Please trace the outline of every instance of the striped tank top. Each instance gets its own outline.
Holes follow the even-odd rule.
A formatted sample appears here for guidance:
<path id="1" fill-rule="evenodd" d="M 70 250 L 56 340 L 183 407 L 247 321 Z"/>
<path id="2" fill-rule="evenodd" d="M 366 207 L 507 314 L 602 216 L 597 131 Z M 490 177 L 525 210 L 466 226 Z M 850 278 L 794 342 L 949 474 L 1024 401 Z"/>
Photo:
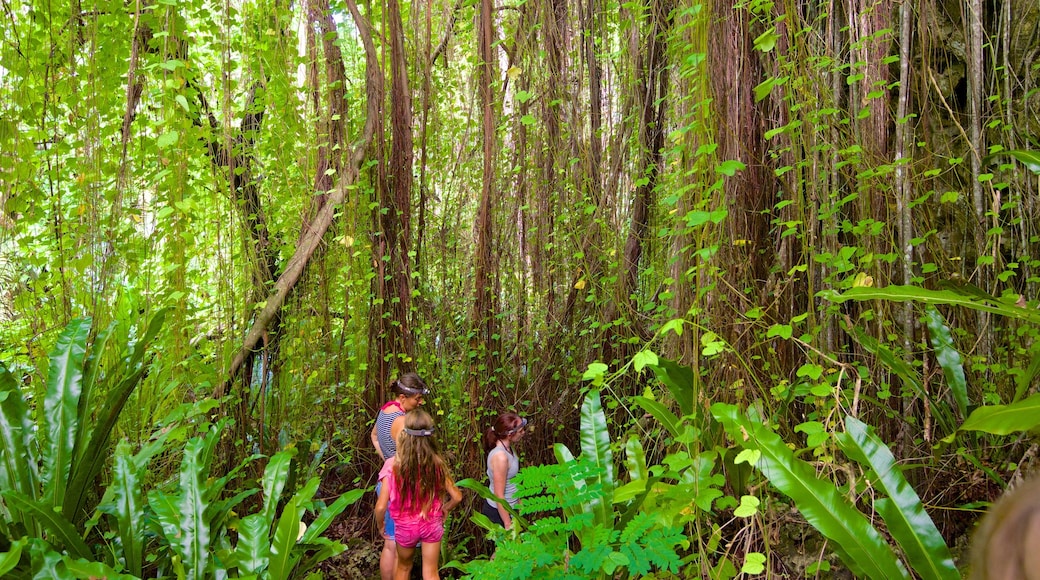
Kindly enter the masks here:
<path id="1" fill-rule="evenodd" d="M 405 413 L 403 409 L 397 401 L 391 401 L 383 406 L 378 413 L 375 424 L 376 435 L 384 455 L 384 460 L 396 455 L 396 443 L 391 434 L 391 429 L 393 422 L 396 418 L 404 415 Z"/>

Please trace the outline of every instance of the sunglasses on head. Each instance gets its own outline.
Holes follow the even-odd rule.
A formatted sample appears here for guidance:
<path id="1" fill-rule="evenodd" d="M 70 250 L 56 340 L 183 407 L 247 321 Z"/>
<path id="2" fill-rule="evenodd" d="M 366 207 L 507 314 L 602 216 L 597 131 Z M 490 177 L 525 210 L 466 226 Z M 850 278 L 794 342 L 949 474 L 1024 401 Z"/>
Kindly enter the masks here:
<path id="1" fill-rule="evenodd" d="M 521 423 L 517 426 L 505 432 L 503 436 L 508 436 L 518 432 L 526 428 L 528 424 L 528 420 L 526 418 L 522 418 Z"/>

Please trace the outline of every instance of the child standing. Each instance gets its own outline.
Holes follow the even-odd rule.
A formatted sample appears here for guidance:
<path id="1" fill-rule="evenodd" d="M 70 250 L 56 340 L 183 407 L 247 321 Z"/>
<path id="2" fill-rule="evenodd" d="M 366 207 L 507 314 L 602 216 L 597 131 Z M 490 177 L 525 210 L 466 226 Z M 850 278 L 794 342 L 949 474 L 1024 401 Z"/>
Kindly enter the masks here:
<path id="1" fill-rule="evenodd" d="M 431 416 L 420 408 L 406 413 L 404 427 L 397 439 L 397 454 L 386 461 L 379 475 L 382 484 L 376 506 L 376 520 L 379 525 L 384 522 L 383 515 L 388 509 L 395 524 L 394 536 L 397 555 L 394 580 L 407 580 L 411 572 L 416 547 L 422 543 L 422 573 L 424 580 L 439 580 L 439 557 L 445 515 L 462 500 L 461 492 L 455 485 L 433 438 L 434 428 Z M 380 532 L 386 538 L 386 531 L 381 527 Z"/>

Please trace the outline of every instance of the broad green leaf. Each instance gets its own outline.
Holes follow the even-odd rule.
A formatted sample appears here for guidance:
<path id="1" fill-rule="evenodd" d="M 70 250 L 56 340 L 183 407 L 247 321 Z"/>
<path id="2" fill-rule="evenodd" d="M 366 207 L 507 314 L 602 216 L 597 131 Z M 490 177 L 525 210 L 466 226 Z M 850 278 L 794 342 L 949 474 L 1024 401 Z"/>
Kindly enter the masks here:
<path id="1" fill-rule="evenodd" d="M 4 489 L 13 489 L 32 499 L 37 498 L 37 460 L 31 450 L 34 430 L 29 411 L 22 394 L 17 379 L 0 363 L 0 462 L 0 485 Z"/>
<path id="2" fill-rule="evenodd" d="M 673 438 L 678 437 L 681 432 L 681 421 L 668 408 L 661 404 L 645 397 L 638 396 L 633 398 L 633 401 L 653 416 L 666 428 Z"/>
<path id="3" fill-rule="evenodd" d="M 629 477 L 629 481 L 644 481 L 648 480 L 650 476 L 646 461 L 645 452 L 638 437 L 632 434 L 627 440 L 625 446 L 626 455 L 625 460 L 625 464 L 628 469 Z"/>
<path id="4" fill-rule="evenodd" d="M 904 387 L 912 391 L 914 395 L 930 402 L 936 422 L 944 432 L 952 432 L 955 428 L 955 424 L 946 405 L 938 405 L 930 394 L 926 392 L 920 378 L 917 373 L 909 364 L 886 347 L 857 327 L 848 328 L 857 337 L 857 341 L 868 351 L 874 354 L 882 363 L 899 377 Z"/>
<path id="5" fill-rule="evenodd" d="M 259 574 L 268 566 L 271 547 L 270 526 L 266 524 L 263 514 L 252 514 L 240 520 L 237 525 L 238 540 L 235 549 L 238 565 L 239 574 Z"/>
<path id="6" fill-rule="evenodd" d="M 114 514 L 118 527 L 117 531 L 122 548 L 125 569 L 137 576 L 142 576 L 144 525 L 141 484 L 139 473 L 130 452 L 130 445 L 124 440 L 117 445 L 114 458 L 112 481 L 109 488 L 112 492 L 115 510 Z"/>
<path id="7" fill-rule="evenodd" d="M 1040 349 L 1034 345 L 1033 351 L 1030 363 L 1016 378 L 1016 391 L 1012 403 L 1018 402 L 1026 392 L 1036 376 L 1040 373 Z"/>
<path id="8" fill-rule="evenodd" d="M 711 413 L 724 427 L 737 444 L 747 448 L 758 448 L 762 453 L 758 467 L 771 484 L 793 500 L 806 520 L 822 534 L 833 542 L 832 546 L 856 576 L 878 579 L 909 578 L 908 572 L 875 528 L 838 490 L 833 483 L 818 478 L 812 466 L 796 458 L 781 438 L 753 416 L 741 414 L 736 406 L 717 402 L 711 409 Z"/>
<path id="9" fill-rule="evenodd" d="M 1040 152 L 1025 150 L 1006 150 L 985 156 L 982 160 L 983 165 L 989 165 L 995 157 L 1002 155 L 1008 155 L 1024 164 L 1033 174 L 1040 175 Z"/>
<path id="10" fill-rule="evenodd" d="M 29 544 L 30 564 L 34 580 L 65 580 L 70 577 L 63 565 L 63 555 L 53 548 L 47 541 L 37 538 L 32 538 Z"/>
<path id="11" fill-rule="evenodd" d="M 265 469 L 263 480 L 263 506 L 260 514 L 267 526 L 269 531 L 275 519 L 275 512 L 283 490 L 292 458 L 298 452 L 294 447 L 279 452 L 272 456 Z"/>
<path id="12" fill-rule="evenodd" d="M 207 474 L 203 464 L 203 457 L 206 444 L 204 438 L 193 438 L 185 445 L 180 474 L 180 497 L 177 503 L 181 525 L 177 542 L 181 547 L 180 551 L 188 580 L 201 580 L 205 577 L 210 551 L 210 532 L 205 515 L 207 504 L 205 499 L 206 493 L 205 482 Z"/>
<path id="13" fill-rule="evenodd" d="M 22 551 L 28 539 L 24 537 L 11 543 L 9 550 L 0 554 L 0 577 L 4 577 L 17 566 L 21 558 Z"/>
<path id="14" fill-rule="evenodd" d="M 283 509 L 277 523 L 270 551 L 270 561 L 268 569 L 268 578 L 272 580 L 287 580 L 298 562 L 298 557 L 294 556 L 293 549 L 299 539 L 299 525 L 303 517 L 306 505 L 311 499 L 316 491 L 319 482 L 318 478 L 313 478 L 287 502 Z"/>
<path id="15" fill-rule="evenodd" d="M 77 413 L 82 384 L 86 344 L 92 319 L 82 318 L 72 321 L 62 332 L 51 354 L 46 396 L 44 400 L 43 431 L 47 437 L 43 455 L 43 469 L 44 497 L 49 504 L 59 506 L 63 505 L 65 493 L 68 482 L 79 419 Z"/>
<path id="16" fill-rule="evenodd" d="M 583 456 L 593 462 L 597 467 L 604 493 L 612 495 L 614 484 L 614 473 L 613 456 L 610 447 L 610 437 L 605 416 L 602 409 L 599 391 L 591 391 L 587 394 L 581 409 L 580 424 L 581 428 L 580 439 Z M 611 519 L 600 519 L 598 523 L 606 525 Z M 604 508 L 610 510 L 609 505 Z M 602 513 L 605 518 L 607 513 Z"/>
<path id="17" fill-rule="evenodd" d="M 367 490 L 365 489 L 354 489 L 345 493 L 338 498 L 331 504 L 324 508 L 318 516 L 308 527 L 303 537 L 300 542 L 305 544 L 314 541 L 332 524 L 333 520 L 349 506 L 354 504 L 363 497 Z"/>
<path id="18" fill-rule="evenodd" d="M 111 435 L 128 399 L 146 375 L 148 364 L 144 359 L 152 342 L 164 325 L 166 315 L 170 309 L 165 308 L 158 311 L 152 318 L 142 338 L 134 344 L 133 351 L 123 368 L 124 376 L 109 392 L 105 403 L 97 412 L 97 419 L 87 441 L 78 442 L 82 447 L 82 452 L 78 454 L 70 476 L 69 490 L 65 499 L 64 510 L 74 522 L 80 523 L 87 517 L 86 502 L 91 485 L 109 458 L 109 443 Z"/>
<path id="19" fill-rule="evenodd" d="M 743 495 L 740 500 L 740 504 L 734 511 L 734 516 L 742 518 L 750 517 L 758 513 L 758 506 L 760 505 L 760 501 L 757 497 L 748 495 Z"/>
<path id="20" fill-rule="evenodd" d="M 457 487 L 470 490 L 476 493 L 481 499 L 494 501 L 503 506 L 510 515 L 515 527 L 519 524 L 520 529 L 527 527 L 527 523 L 522 516 L 519 515 L 513 507 L 508 504 L 504 499 L 497 496 L 485 485 L 471 478 L 467 478 L 456 482 Z"/>
<path id="21" fill-rule="evenodd" d="M 660 357 L 655 365 L 650 365 L 658 380 L 666 386 L 678 404 L 680 411 L 684 416 L 693 414 L 698 379 L 691 368 Z"/>
<path id="22" fill-rule="evenodd" d="M 915 491 L 906 480 L 889 448 L 879 439 L 870 427 L 852 416 L 845 418 L 846 431 L 835 435 L 839 444 L 848 456 L 870 468 L 875 486 L 884 491 L 888 499 L 875 502 L 875 506 L 887 524 L 889 531 L 905 553 L 911 565 L 922 578 L 947 579 L 953 580 L 961 578 L 948 547 Z"/>
<path id="23" fill-rule="evenodd" d="M 881 299 L 900 302 L 913 301 L 934 305 L 941 304 L 960 306 L 974 310 L 988 312 L 1034 323 L 1040 323 L 1040 311 L 983 299 L 964 290 L 932 290 L 911 286 L 889 286 L 880 288 L 866 287 L 853 288 L 841 293 L 830 291 L 822 291 L 818 295 L 832 302 L 839 303 L 851 300 L 858 301 Z"/>
<path id="24" fill-rule="evenodd" d="M 119 573 L 103 563 L 84 559 L 73 559 L 67 556 L 62 560 L 69 573 L 73 578 L 91 580 L 102 578 L 109 580 L 135 580 L 141 577 L 138 575 Z"/>
<path id="25" fill-rule="evenodd" d="M 299 561 L 299 564 L 295 567 L 300 570 L 311 570 L 315 568 L 317 564 L 325 560 L 336 556 L 346 551 L 347 547 L 339 542 L 330 540 L 326 538 L 318 537 L 313 542 L 306 546 L 306 551 L 313 553 Z M 308 580 L 320 580 L 322 577 L 319 572 L 311 572 L 307 577 Z"/>
<path id="26" fill-rule="evenodd" d="M 647 350 L 643 350 L 635 354 L 632 360 L 633 366 L 637 372 L 641 372 L 643 368 L 649 365 L 653 365 L 657 363 L 658 359 L 657 355 L 651 351 Z"/>
<path id="27" fill-rule="evenodd" d="M 70 522 L 48 504 L 31 500 L 15 490 L 8 490 L 1 494 L 6 502 L 33 519 L 38 523 L 48 532 L 47 536 L 51 541 L 55 541 L 71 555 L 78 558 L 92 558 L 92 553 L 87 545 Z"/>
<path id="28" fill-rule="evenodd" d="M 960 431 L 980 431 L 997 435 L 1005 435 L 1032 430 L 1040 424 L 1040 393 L 1036 393 L 1016 403 L 1008 405 L 997 405 L 985 406 L 976 408 L 961 426 Z"/>
<path id="29" fill-rule="evenodd" d="M 961 417 L 966 417 L 968 402 L 966 381 L 960 355 L 954 346 L 952 335 L 941 314 L 932 306 L 927 306 L 925 313 L 926 322 L 931 335 L 931 342 L 935 350 L 936 356 L 954 396 Z"/>

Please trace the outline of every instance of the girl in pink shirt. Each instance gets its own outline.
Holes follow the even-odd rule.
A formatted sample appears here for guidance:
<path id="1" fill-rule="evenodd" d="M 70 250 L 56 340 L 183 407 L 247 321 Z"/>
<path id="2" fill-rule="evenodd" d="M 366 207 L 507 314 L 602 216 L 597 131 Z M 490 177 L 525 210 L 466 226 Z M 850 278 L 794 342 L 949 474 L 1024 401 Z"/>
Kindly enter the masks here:
<path id="1" fill-rule="evenodd" d="M 461 501 L 461 493 L 455 485 L 432 436 L 434 432 L 433 421 L 429 414 L 419 408 L 407 413 L 403 428 L 397 439 L 397 454 L 386 461 L 378 477 L 382 482 L 376 506 L 376 520 L 379 525 L 384 523 L 383 514 L 388 510 L 395 523 L 396 563 L 394 580 L 407 580 L 411 572 L 416 546 L 422 545 L 422 571 L 424 580 L 439 580 L 439 564 L 440 544 L 443 537 L 445 515 Z M 380 533 L 386 535 L 381 525 Z"/>

